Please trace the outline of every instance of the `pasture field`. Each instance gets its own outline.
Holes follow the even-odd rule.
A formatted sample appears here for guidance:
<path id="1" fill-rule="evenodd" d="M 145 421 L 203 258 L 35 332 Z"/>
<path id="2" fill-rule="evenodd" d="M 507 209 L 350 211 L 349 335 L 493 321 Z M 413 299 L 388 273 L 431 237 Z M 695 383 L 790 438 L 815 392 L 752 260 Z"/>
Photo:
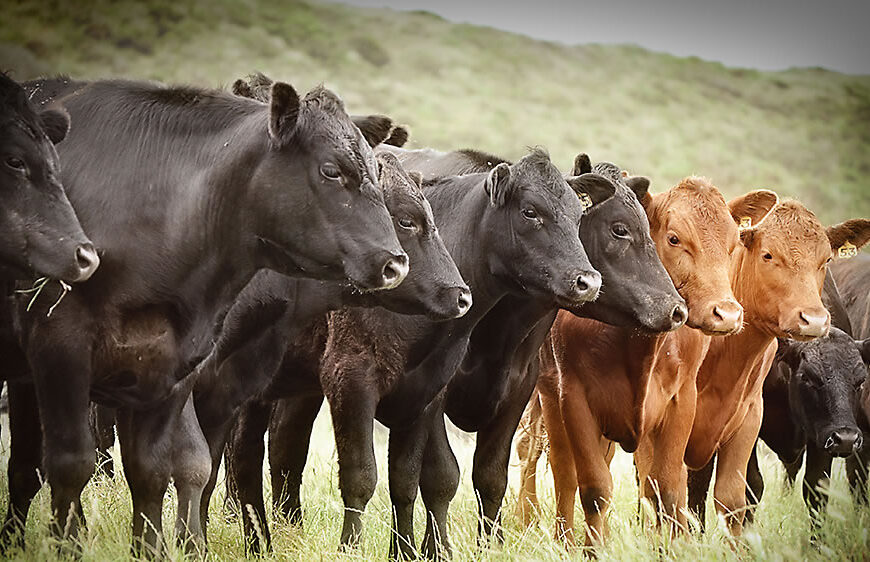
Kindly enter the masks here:
<path id="1" fill-rule="evenodd" d="M 742 560 L 867 560 L 870 547 L 870 510 L 855 509 L 850 499 L 841 460 L 836 461 L 829 510 L 816 545 L 810 542 L 810 524 L 797 486 L 792 490 L 783 485 L 784 472 L 773 454 L 766 450 L 760 459 L 767 488 L 757 514 L 757 521 L 738 542 L 733 541 L 715 515 L 711 499 L 707 504 L 708 532 L 668 542 L 639 520 L 634 470 L 630 456 L 619 451 L 614 459 L 614 507 L 610 518 L 612 538 L 600 554 L 601 560 L 671 560 L 704 561 L 734 559 L 738 553 Z M 303 482 L 304 530 L 280 523 L 273 525 L 273 552 L 264 560 L 385 560 L 389 543 L 389 494 L 386 477 L 386 431 L 381 428 L 375 433 L 379 475 L 378 487 L 364 517 L 364 533 L 360 550 L 345 552 L 339 551 L 342 506 L 337 483 L 337 466 L 328 409 L 323 408 L 316 424 Z M 526 532 L 514 513 L 519 477 L 516 455 L 512 460 L 505 518 L 505 544 L 478 550 L 476 539 L 476 506 L 471 484 L 471 462 L 474 441 L 458 430 L 449 435 L 462 470 L 461 486 L 450 512 L 450 534 L 456 561 L 547 560 L 584 560 L 582 553 L 569 554 L 551 538 L 555 508 L 550 470 L 539 470 L 539 488 L 543 512 L 540 524 Z M 97 475 L 87 487 L 82 498 L 89 529 L 81 541 L 82 562 L 132 559 L 129 553 L 131 504 L 128 489 L 121 473 L 112 480 Z M 49 533 L 49 491 L 46 486 L 38 494 L 28 522 L 26 551 L 10 551 L 9 560 L 38 561 L 72 559 L 59 553 Z M 236 560 L 244 557 L 240 521 L 228 516 L 223 505 L 223 473 L 210 508 L 210 553 L 213 560 Z M 175 510 L 172 486 L 164 508 L 164 528 L 172 532 Z M 419 499 L 415 519 L 420 540 L 426 518 Z M 2 461 L 8 461 L 8 425 L 4 416 Z M 168 558 L 182 561 L 182 553 L 173 546 Z M 0 501 L 7 502 L 7 490 L 4 473 Z M 583 515 L 577 508 L 578 526 Z M 119 461 L 117 446 L 113 456 Z"/>
<path id="2" fill-rule="evenodd" d="M 559 167 L 568 168 L 577 152 L 587 151 L 594 161 L 605 159 L 652 178 L 654 190 L 664 190 L 688 174 L 707 175 L 728 197 L 762 186 L 802 200 L 827 223 L 870 214 L 870 76 L 850 76 L 815 68 L 773 72 L 729 68 L 695 58 L 680 58 L 629 46 L 566 46 L 476 26 L 454 24 L 428 13 L 355 8 L 334 4 L 273 0 L 118 0 L 44 0 L 5 3 L 0 31 L 0 67 L 13 70 L 18 80 L 55 72 L 88 78 L 122 76 L 210 86 L 226 85 L 256 69 L 307 90 L 321 81 L 341 94 L 352 112 L 383 112 L 412 127 L 412 147 L 427 146 L 443 149 L 473 147 L 517 159 L 529 145 L 545 145 Z M 584 25 L 615 25 L 619 22 L 578 21 L 578 42 Z"/>
<path id="3" fill-rule="evenodd" d="M 341 93 L 352 113 L 383 112 L 412 128 L 410 147 L 474 147 L 516 159 L 531 145 L 546 146 L 557 164 L 566 169 L 578 151 L 588 152 L 594 161 L 607 159 L 653 179 L 653 191 L 661 191 L 692 173 L 708 176 L 729 197 L 762 186 L 802 200 L 827 224 L 870 214 L 870 76 L 849 76 L 821 69 L 763 72 L 650 52 L 634 46 L 565 46 L 475 26 L 453 24 L 431 14 L 352 8 L 336 4 L 273 0 L 152 1 L 118 0 L 40 0 L 4 5 L 0 36 L 0 65 L 20 80 L 61 72 L 79 78 L 119 76 L 220 87 L 257 69 L 306 90 L 321 82 Z M 870 556 L 870 509 L 856 509 L 849 498 L 841 461 L 836 461 L 829 508 L 817 540 L 811 543 L 811 528 L 799 490 L 785 487 L 780 464 L 767 449 L 760 458 L 767 488 L 753 524 L 741 540 L 731 540 L 708 500 L 708 529 L 669 541 L 640 521 L 632 457 L 619 451 L 613 462 L 615 489 L 610 541 L 599 553 L 602 560 L 867 560 Z M 344 552 L 338 548 L 342 506 L 337 484 L 337 466 L 328 412 L 324 409 L 317 420 L 303 486 L 304 530 L 280 523 L 273 525 L 273 550 L 264 560 L 383 560 L 388 549 L 390 512 L 386 473 L 386 431 L 375 431 L 380 483 L 364 517 L 365 530 L 360 549 Z M 525 531 L 514 514 L 520 469 L 514 456 L 505 505 L 505 544 L 478 548 L 476 504 L 471 485 L 472 438 L 454 430 L 450 436 L 463 473 L 459 492 L 451 507 L 449 530 L 456 560 L 583 560 L 583 552 L 568 553 L 551 538 L 554 504 L 550 470 L 540 469 L 541 522 Z M 81 538 L 81 561 L 129 560 L 131 501 L 123 475 L 94 477 L 83 496 L 88 528 Z M 27 549 L 8 552 L 10 560 L 69 560 L 50 536 L 48 488 L 38 494 L 27 525 Z M 223 509 L 223 475 L 210 508 L 210 558 L 233 561 L 244 557 L 240 522 Z M 176 497 L 171 487 L 164 509 L 164 527 L 172 533 Z M 0 464 L 5 467 L 9 457 L 8 420 L 3 416 Z M 426 517 L 419 501 L 416 516 L 419 540 Z M 0 503 L 8 501 L 8 483 L 3 470 Z M 183 560 L 181 552 L 170 546 L 169 559 Z M 581 25 L 615 25 L 619 22 L 577 22 Z"/>

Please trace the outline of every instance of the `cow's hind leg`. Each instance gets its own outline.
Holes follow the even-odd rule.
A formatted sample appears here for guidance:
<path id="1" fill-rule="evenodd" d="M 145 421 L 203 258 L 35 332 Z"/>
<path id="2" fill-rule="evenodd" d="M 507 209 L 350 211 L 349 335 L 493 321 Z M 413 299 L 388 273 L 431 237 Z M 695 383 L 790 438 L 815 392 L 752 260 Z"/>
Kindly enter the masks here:
<path id="1" fill-rule="evenodd" d="M 750 524 L 754 521 L 754 516 L 756 508 L 762 497 L 764 488 L 764 483 L 757 456 L 758 443 L 756 442 L 751 455 L 747 469 L 746 480 L 747 480 L 746 499 L 748 508 L 745 517 L 745 523 Z"/>
<path id="2" fill-rule="evenodd" d="M 114 479 L 114 465 L 111 450 L 115 442 L 115 409 L 97 404 L 92 404 L 91 409 L 91 423 L 94 433 L 96 441 L 97 459 L 97 470 L 103 474 L 109 479 Z"/>
<path id="3" fill-rule="evenodd" d="M 524 527 L 529 527 L 532 523 L 533 515 L 540 512 L 537 490 L 537 465 L 544 450 L 545 433 L 540 399 L 536 393 L 530 402 L 524 415 L 525 423 L 521 423 L 519 431 L 521 436 L 517 443 L 517 451 L 522 464 L 520 482 L 520 488 L 516 512 Z"/>
<path id="4" fill-rule="evenodd" d="M 698 520 L 702 531 L 705 529 L 706 509 L 706 501 L 708 494 L 714 468 L 715 454 L 704 467 L 698 470 L 689 470 L 687 479 L 688 497 L 688 505 L 690 510 Z"/>
<path id="5" fill-rule="evenodd" d="M 268 426 L 270 409 L 267 404 L 257 401 L 250 401 L 242 408 L 235 426 L 232 431 L 227 448 L 227 480 L 231 479 L 237 495 L 236 500 L 240 509 L 243 522 L 246 550 L 256 554 L 262 551 L 271 549 L 271 537 L 266 516 L 263 487 L 263 465 L 265 454 L 264 435 Z"/>

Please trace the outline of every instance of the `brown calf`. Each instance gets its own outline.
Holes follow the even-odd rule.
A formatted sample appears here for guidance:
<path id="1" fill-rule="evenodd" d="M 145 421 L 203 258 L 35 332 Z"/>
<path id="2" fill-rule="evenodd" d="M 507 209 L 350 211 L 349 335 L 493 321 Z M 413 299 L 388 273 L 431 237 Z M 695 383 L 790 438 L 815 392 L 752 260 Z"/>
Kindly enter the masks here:
<path id="1" fill-rule="evenodd" d="M 696 373 L 708 348 L 709 335 L 734 333 L 742 327 L 743 311 L 732 293 L 729 272 L 731 254 L 739 244 L 737 224 L 744 218 L 759 222 L 776 203 L 776 195 L 769 191 L 755 191 L 733 201 L 730 210 L 719 191 L 702 178 L 688 178 L 670 191 L 646 198 L 644 202 L 660 258 L 689 309 L 688 326 L 667 334 L 642 333 L 632 327 L 616 327 L 560 312 L 541 352 L 541 374 L 537 386 L 550 447 L 557 502 L 557 536 L 573 544 L 573 507 L 578 486 L 588 528 L 587 545 L 602 538 L 606 532 L 605 518 L 613 487 L 609 466 L 615 442 L 631 453 L 637 449 L 644 496 L 660 502 L 665 512 L 684 524 L 686 476 L 681 453 L 664 447 L 662 443 L 686 444 L 694 413 Z M 530 459 L 524 471 L 524 489 L 519 496 L 526 523 L 533 500 L 535 458 Z"/>
<path id="2" fill-rule="evenodd" d="M 746 323 L 743 331 L 738 334 L 714 340 L 698 373 L 696 414 L 684 459 L 690 470 L 689 487 L 689 505 L 703 521 L 704 500 L 712 473 L 713 457 L 718 454 L 714 494 L 717 510 L 724 515 L 733 535 L 741 534 L 745 508 L 746 472 L 749 459 L 759 432 L 762 416 L 762 387 L 777 348 L 776 337 L 808 340 L 827 334 L 831 319 L 820 298 L 828 263 L 835 251 L 848 241 L 861 243 L 870 224 L 866 219 L 853 220 L 825 229 L 811 212 L 796 201 L 778 204 L 760 224 L 741 232 L 741 244 L 732 261 L 733 292 L 744 308 Z"/>

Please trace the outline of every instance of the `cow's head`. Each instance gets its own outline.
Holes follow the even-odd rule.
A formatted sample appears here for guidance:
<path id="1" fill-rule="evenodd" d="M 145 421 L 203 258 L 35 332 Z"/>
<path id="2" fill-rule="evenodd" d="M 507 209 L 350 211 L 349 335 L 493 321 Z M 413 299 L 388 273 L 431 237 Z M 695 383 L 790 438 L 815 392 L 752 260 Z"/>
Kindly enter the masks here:
<path id="1" fill-rule="evenodd" d="M 745 311 L 746 320 L 772 336 L 805 340 L 816 338 L 826 334 L 830 326 L 830 315 L 822 304 L 821 293 L 828 263 L 832 259 L 833 251 L 841 247 L 847 242 L 857 247 L 864 245 L 870 237 L 870 221 L 863 219 L 853 220 L 825 229 L 811 212 L 797 201 L 787 201 L 776 205 L 759 224 L 743 229 L 740 234 L 741 246 L 732 264 L 735 287 L 734 292 Z"/>
<path id="2" fill-rule="evenodd" d="M 799 342 L 780 339 L 776 367 L 784 370 L 788 383 L 790 408 L 796 420 L 808 438 L 816 447 L 836 456 L 848 456 L 862 447 L 863 437 L 856 420 L 859 404 L 859 395 L 867 373 L 866 363 L 869 358 L 862 358 L 862 350 L 868 346 L 866 342 L 853 340 L 851 336 L 832 326 L 828 335 L 809 342 Z"/>
<path id="3" fill-rule="evenodd" d="M 587 154 L 579 154 L 575 160 L 572 175 L 568 180 L 580 197 L 584 189 L 576 180 L 587 174 L 601 175 L 611 180 L 615 187 L 615 195 L 588 208 L 580 227 L 581 239 L 592 264 L 602 275 L 602 290 L 599 299 L 571 312 L 610 324 L 624 326 L 637 326 L 650 331 L 658 332 L 676 329 L 687 320 L 686 304 L 677 292 L 660 260 L 650 235 L 650 223 L 639 200 L 648 200 L 649 179 L 642 176 L 625 177 L 621 169 L 608 162 L 600 162 L 593 167 Z"/>
<path id="4" fill-rule="evenodd" d="M 92 243 L 85 235 L 61 184 L 58 157 L 53 145 L 64 139 L 69 128 L 69 118 L 64 110 L 48 109 L 37 113 L 21 86 L 0 72 L 0 198 L 0 265 L 2 276 L 8 279 L 31 277 L 37 275 L 73 282 L 85 281 L 95 272 L 100 261 Z"/>
<path id="5" fill-rule="evenodd" d="M 678 291 L 688 305 L 688 325 L 711 335 L 726 335 L 742 329 L 743 310 L 733 295 L 730 276 L 731 255 L 739 242 L 737 223 L 741 218 L 734 218 L 719 190 L 704 178 L 690 177 L 666 192 L 644 198 L 644 205 L 650 220 L 651 233 L 662 261 Z M 742 219 L 750 216 L 757 223 L 776 202 L 776 195 L 768 190 L 745 194 L 733 208 Z"/>
<path id="6" fill-rule="evenodd" d="M 596 299 L 601 285 L 601 276 L 591 265 L 579 237 L 579 229 L 583 208 L 580 200 L 544 151 L 536 149 L 513 165 L 500 163 L 487 174 L 484 186 L 494 212 L 488 214 L 483 228 L 495 236 L 490 242 L 499 246 L 497 250 L 488 248 L 489 268 L 493 274 L 514 284 L 521 292 L 555 300 L 558 306 L 575 306 Z M 596 174 L 587 174 L 583 179 L 583 188 L 593 204 L 602 202 L 614 194 L 614 186 L 608 179 Z"/>
<path id="7" fill-rule="evenodd" d="M 424 196 L 421 186 L 422 176 L 418 173 L 407 173 L 393 154 L 383 152 L 376 155 L 379 171 L 379 180 L 383 190 L 387 208 L 392 217 L 395 230 L 402 247 L 409 256 L 411 268 L 406 280 L 396 289 L 378 293 L 378 299 L 387 309 L 407 314 L 424 314 L 434 319 L 450 319 L 463 316 L 472 305 L 471 293 L 438 233 L 430 205 Z"/>
<path id="8" fill-rule="evenodd" d="M 265 266 L 290 274 L 299 274 L 324 279 L 349 278 L 360 290 L 391 289 L 401 283 L 408 271 L 408 259 L 398 242 L 378 181 L 377 165 L 367 140 L 345 111 L 343 103 L 333 92 L 319 86 L 301 99 L 290 85 L 277 82 L 271 85 L 271 96 L 263 125 L 268 139 L 267 155 L 256 165 L 247 199 L 251 206 L 253 222 L 266 257 Z"/>

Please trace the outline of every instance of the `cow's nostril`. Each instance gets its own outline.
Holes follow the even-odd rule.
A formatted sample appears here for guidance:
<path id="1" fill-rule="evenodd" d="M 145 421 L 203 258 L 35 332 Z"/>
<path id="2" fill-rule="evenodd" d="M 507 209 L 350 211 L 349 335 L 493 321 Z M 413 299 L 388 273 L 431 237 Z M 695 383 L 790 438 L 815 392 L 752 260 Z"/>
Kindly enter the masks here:
<path id="1" fill-rule="evenodd" d="M 462 290 L 458 298 L 458 307 L 460 315 L 464 315 L 472 306 L 472 296 L 470 292 L 466 290 Z"/>
<path id="2" fill-rule="evenodd" d="M 716 319 L 720 321 L 724 321 L 724 318 L 719 307 L 718 306 L 714 306 L 713 314 Z"/>
<path id="3" fill-rule="evenodd" d="M 686 321 L 687 317 L 687 310 L 685 304 L 679 304 L 673 309 L 671 317 L 672 322 L 676 325 L 681 325 Z"/>
<path id="4" fill-rule="evenodd" d="M 96 270 L 100 263 L 99 257 L 93 245 L 89 243 L 76 247 L 75 254 L 76 265 L 79 270 L 77 278 L 72 280 L 78 282 L 87 280 Z"/>
<path id="5" fill-rule="evenodd" d="M 407 275 L 409 268 L 407 255 L 400 254 L 391 258 L 385 265 L 382 271 L 382 278 L 383 286 L 387 288 L 391 288 L 398 285 Z"/>
<path id="6" fill-rule="evenodd" d="M 585 291 L 589 289 L 589 285 L 588 284 L 582 275 L 576 278 L 575 282 L 576 286 L 579 291 Z"/>

